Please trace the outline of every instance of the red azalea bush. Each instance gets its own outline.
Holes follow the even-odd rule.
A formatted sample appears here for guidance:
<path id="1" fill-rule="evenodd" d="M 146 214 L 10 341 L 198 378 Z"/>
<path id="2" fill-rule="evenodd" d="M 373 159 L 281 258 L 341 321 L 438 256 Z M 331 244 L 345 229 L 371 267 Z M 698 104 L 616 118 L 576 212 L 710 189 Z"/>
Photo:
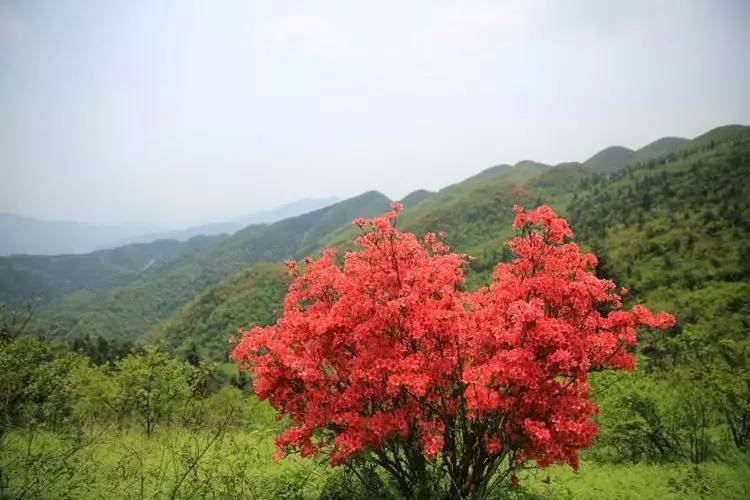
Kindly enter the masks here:
<path id="1" fill-rule="evenodd" d="M 531 460 L 543 467 L 555 462 L 578 466 L 578 450 L 589 446 L 598 429 L 591 419 L 598 409 L 589 398 L 588 372 L 603 368 L 630 370 L 635 366 L 636 327 L 667 328 L 675 323 L 668 313 L 653 315 L 641 305 L 624 311 L 621 300 L 627 291 L 593 275 L 597 259 L 566 240 L 574 236 L 566 221 L 544 205 L 530 212 L 517 207 L 514 227 L 522 232 L 508 244 L 516 256 L 512 262 L 497 264 L 491 285 L 474 292 L 461 291 L 468 256 L 449 253 L 443 235 L 427 234 L 422 241 L 392 227 L 401 205 L 395 202 L 392 211 L 379 218 L 354 220 L 364 233 L 356 241 L 361 250 L 346 253 L 341 266 L 334 249 L 326 249 L 318 260 L 307 259 L 304 271 L 289 261 L 290 272 L 297 277 L 286 296 L 283 315 L 275 325 L 246 330 L 231 357 L 253 371 L 256 395 L 290 417 L 294 425 L 276 441 L 280 456 L 295 450 L 307 457 L 328 450 L 333 465 L 371 458 L 394 478 L 401 492 L 408 496 L 484 497 L 496 484 L 516 481 L 514 472 Z"/>

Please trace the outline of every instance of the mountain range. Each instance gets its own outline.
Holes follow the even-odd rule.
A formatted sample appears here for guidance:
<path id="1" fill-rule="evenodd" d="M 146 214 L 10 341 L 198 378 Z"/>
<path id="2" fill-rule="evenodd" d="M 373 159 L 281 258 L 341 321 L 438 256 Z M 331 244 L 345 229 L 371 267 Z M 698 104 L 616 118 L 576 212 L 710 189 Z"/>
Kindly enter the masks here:
<path id="1" fill-rule="evenodd" d="M 477 287 L 487 282 L 495 262 L 511 257 L 504 244 L 512 235 L 513 205 L 534 206 L 547 203 L 570 220 L 583 245 L 597 250 L 603 272 L 619 278 L 641 300 L 681 307 L 697 292 L 730 289 L 747 278 L 750 183 L 750 127 L 734 125 L 716 128 L 691 140 L 671 137 L 659 139 L 635 151 L 620 147 L 608 147 L 585 161 L 564 163 L 553 166 L 531 161 L 495 166 L 437 192 L 418 190 L 406 196 L 398 228 L 418 233 L 445 230 L 452 249 L 476 257 L 467 271 L 467 287 Z M 178 350 L 197 345 L 207 355 L 221 360 L 227 353 L 226 338 L 235 333 L 237 327 L 272 322 L 289 281 L 280 262 L 315 254 L 326 246 L 352 246 L 352 218 L 372 216 L 387 211 L 390 200 L 380 192 L 370 192 L 270 224 L 252 224 L 231 235 L 195 237 L 184 242 L 157 241 L 77 256 L 16 256 L 0 258 L 0 300 L 19 305 L 33 297 L 42 299 L 32 326 L 40 334 L 56 337 L 95 336 L 170 344 Z M 689 230 L 700 224 L 700 238 L 691 243 Z"/>
<path id="2" fill-rule="evenodd" d="M 183 229 L 157 232 L 146 229 L 144 225 L 134 225 L 122 226 L 89 224 L 71 221 L 51 221 L 7 213 L 0 213 L 0 256 L 17 255 L 52 255 L 83 254 L 95 251 L 123 246 L 132 243 L 147 243 L 158 240 L 167 239 L 185 241 L 197 236 L 229 235 L 251 224 L 271 223 L 311 211 L 337 202 L 338 198 L 331 197 L 319 199 L 305 199 L 281 205 L 271 209 L 257 212 L 227 221 L 190 227 Z"/>

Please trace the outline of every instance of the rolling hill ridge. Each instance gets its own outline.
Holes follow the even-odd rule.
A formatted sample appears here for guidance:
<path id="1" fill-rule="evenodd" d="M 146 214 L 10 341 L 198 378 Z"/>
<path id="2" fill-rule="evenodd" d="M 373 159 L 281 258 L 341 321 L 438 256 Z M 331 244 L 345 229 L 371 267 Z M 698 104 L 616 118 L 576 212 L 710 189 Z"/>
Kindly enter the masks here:
<path id="1" fill-rule="evenodd" d="M 44 283 L 54 291 L 40 308 L 34 325 L 39 332 L 54 336 L 103 336 L 125 339 L 139 339 L 146 333 L 148 341 L 165 340 L 178 347 L 191 338 L 210 345 L 211 331 L 223 339 L 238 326 L 271 321 L 268 310 L 279 304 L 287 282 L 277 266 L 270 263 L 314 254 L 326 246 L 350 246 L 354 233 L 350 221 L 357 216 L 372 216 L 386 211 L 390 200 L 382 194 L 371 191 L 310 213 L 266 225 L 254 225 L 188 252 L 180 253 L 137 276 L 127 273 L 108 278 L 105 271 L 101 280 L 67 279 L 64 287 L 53 278 Z M 748 127 L 730 126 L 712 130 L 691 141 L 666 137 L 625 155 L 623 149 L 604 149 L 595 162 L 571 162 L 552 166 L 530 161 L 492 167 L 435 193 L 419 190 L 406 197 L 406 209 L 399 218 L 399 228 L 417 233 L 447 230 L 449 244 L 457 251 L 468 253 L 476 257 L 469 270 L 467 286 L 472 287 L 485 283 L 495 262 L 510 257 L 502 244 L 511 236 L 512 206 L 516 203 L 529 206 L 545 203 L 567 216 L 579 230 L 583 241 L 600 244 L 590 231 L 593 223 L 573 209 L 592 193 L 602 193 L 605 186 L 623 181 L 623 175 L 639 176 L 643 172 L 661 172 L 680 161 L 688 161 L 738 142 L 747 135 Z M 18 294 L 33 291 L 35 284 L 16 286 L 7 298 L 18 300 Z M 0 258 L 0 284 L 9 275 Z M 222 348 L 218 343 L 208 349 L 216 357 Z M 29 265 L 33 269 L 44 268 L 43 260 Z M 640 185 L 633 184 L 630 191 L 638 191 Z M 605 207 L 605 200 L 596 202 Z"/>
<path id="2" fill-rule="evenodd" d="M 596 248 L 602 262 L 602 272 L 611 273 L 634 290 L 640 300 L 645 300 L 656 307 L 679 311 L 687 309 L 685 300 L 664 299 L 639 285 L 638 278 L 608 264 L 616 260 L 623 269 L 647 268 L 653 270 L 657 289 L 674 289 L 675 275 L 658 274 L 657 270 L 669 245 L 663 242 L 650 243 L 651 233 L 639 234 L 636 225 L 649 216 L 655 226 L 670 223 L 663 218 L 672 210 L 691 206 L 700 199 L 706 213 L 725 213 L 718 223 L 723 228 L 740 232 L 736 242 L 747 236 L 747 226 L 739 223 L 742 212 L 750 219 L 745 199 L 750 199 L 750 128 L 738 130 L 722 142 L 701 142 L 679 158 L 674 157 L 676 148 L 684 147 L 685 141 L 668 139 L 650 144 L 645 149 L 659 155 L 652 158 L 643 153 L 644 162 L 617 169 L 607 174 L 580 163 L 568 163 L 542 169 L 531 163 L 519 163 L 513 176 L 509 177 L 505 166 L 491 168 L 484 182 L 476 183 L 476 176 L 438 192 L 411 208 L 407 205 L 398 222 L 400 228 L 420 234 L 429 231 L 447 230 L 449 243 L 455 250 L 469 253 L 475 257 L 468 270 L 467 285 L 471 288 L 486 283 L 496 262 L 511 257 L 503 245 L 512 235 L 513 203 L 531 206 L 544 203 L 570 218 L 580 242 Z M 196 345 L 206 346 L 206 354 L 221 359 L 227 351 L 226 339 L 239 327 L 272 322 L 275 315 L 266 316 L 269 309 L 280 308 L 288 280 L 284 279 L 278 266 L 276 280 L 252 281 L 255 272 L 268 276 L 270 263 L 258 269 L 252 267 L 208 290 L 169 319 L 154 326 L 148 334 L 149 341 L 163 340 L 178 349 L 197 339 Z M 746 247 L 732 249 L 726 270 L 711 274 L 711 262 L 707 261 L 691 271 L 691 262 L 701 262 L 709 248 L 716 249 L 728 243 L 713 232 L 702 234 L 701 254 L 679 259 L 684 263 L 669 272 L 685 275 L 693 287 L 715 280 L 729 280 L 731 290 L 744 276 L 738 256 L 750 254 Z M 348 247 L 357 231 L 343 227 L 325 245 Z M 705 185 L 735 186 L 704 199 Z M 623 212 L 635 227 L 624 231 L 616 222 Z M 684 233 L 696 219 L 686 218 L 677 226 Z M 652 205 L 642 206 L 642 197 L 641 193 L 654 200 Z M 713 289 L 709 286 L 696 293 L 700 296 L 711 295 Z M 700 267 L 709 274 L 690 278 Z M 731 212 L 720 208 L 724 202 L 734 207 Z M 663 186 L 674 184 L 673 192 Z M 727 304 L 713 303 L 720 309 Z M 634 252 L 639 256 L 623 257 Z"/>

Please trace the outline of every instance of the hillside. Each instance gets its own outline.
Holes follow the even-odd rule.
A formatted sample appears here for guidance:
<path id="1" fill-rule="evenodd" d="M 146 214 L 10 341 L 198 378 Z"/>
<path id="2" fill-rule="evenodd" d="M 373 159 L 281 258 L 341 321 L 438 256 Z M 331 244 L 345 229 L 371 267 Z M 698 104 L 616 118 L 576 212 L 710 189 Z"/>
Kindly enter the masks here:
<path id="1" fill-rule="evenodd" d="M 636 151 L 634 155 L 635 160 L 643 162 L 670 154 L 688 145 L 691 141 L 685 138 L 673 137 L 664 137 L 646 145 Z"/>
<path id="2" fill-rule="evenodd" d="M 401 201 L 406 208 L 412 208 L 418 204 L 434 195 L 436 193 L 422 189 L 411 192 L 405 196 Z"/>
<path id="3" fill-rule="evenodd" d="M 167 317 L 206 288 L 256 262 L 301 257 L 316 250 L 328 234 L 349 223 L 358 215 L 375 215 L 387 209 L 389 200 L 381 194 L 372 191 L 313 212 L 267 225 L 250 226 L 200 251 L 185 255 L 156 272 L 146 274 L 124 285 L 94 290 L 83 288 L 67 294 L 42 306 L 32 327 L 51 336 L 101 336 L 124 339 L 138 339 L 154 324 Z"/>
<path id="4" fill-rule="evenodd" d="M 684 148 L 699 147 L 711 146 L 713 144 L 734 138 L 735 137 L 750 131 L 750 126 L 737 124 L 731 124 L 714 128 L 705 133 L 698 136 L 693 139 L 690 144 L 684 146 Z"/>
<path id="5" fill-rule="evenodd" d="M 184 242 L 172 240 L 160 240 L 149 243 L 137 243 L 87 254 L 50 256 L 34 255 L 17 255 L 0 258 L 0 302 L 5 302 L 11 305 L 30 300 L 40 299 L 45 302 L 53 300 L 65 294 L 84 289 L 93 290 L 122 285 L 155 272 L 182 258 L 187 258 L 214 245 L 224 238 L 223 236 L 206 237 L 201 235 Z"/>
<path id="6" fill-rule="evenodd" d="M 637 296 L 658 308 L 673 309 L 679 314 L 688 307 L 684 301 L 668 300 L 648 292 L 656 283 L 668 288 L 680 279 L 704 283 L 708 276 L 730 276 L 735 284 L 744 276 L 738 256 L 750 253 L 740 242 L 746 230 L 735 226 L 747 203 L 748 162 L 742 155 L 748 153 L 748 135 L 735 136 L 718 147 L 694 146 L 688 155 L 671 161 L 648 158 L 654 165 L 638 164 L 606 177 L 579 163 L 561 164 L 553 168 L 496 167 L 479 175 L 486 180 L 477 184 L 476 176 L 440 191 L 414 207 L 405 209 L 398 222 L 400 228 L 419 233 L 444 230 L 448 232 L 448 241 L 454 250 L 469 253 L 475 257 L 467 276 L 469 287 L 486 283 L 496 261 L 510 257 L 503 244 L 513 233 L 511 225 L 513 203 L 529 206 L 545 203 L 569 217 L 581 242 L 595 247 L 601 258 L 604 272 L 612 273 Z M 701 253 L 673 257 L 671 265 L 681 263 L 670 272 L 664 265 L 665 252 L 671 247 L 658 237 L 638 231 L 638 224 L 660 226 L 671 220 L 669 214 L 677 209 L 684 211 L 696 205 L 705 213 L 712 214 L 719 225 L 712 229 L 705 225 L 699 243 L 692 243 Z M 174 346 L 194 337 L 196 324 L 207 325 L 214 310 L 221 311 L 220 317 L 236 318 L 235 325 L 257 321 L 258 315 L 243 318 L 238 306 L 219 300 L 201 300 L 183 307 L 179 314 L 155 328 L 152 333 L 164 332 Z M 355 231 L 344 227 L 326 241 L 326 245 L 349 246 Z M 236 287 L 243 279 L 239 276 L 217 286 L 214 297 L 223 297 L 229 289 L 238 295 L 249 292 Z M 266 280 L 258 294 L 280 298 L 283 294 L 282 282 Z M 702 220 L 697 215 L 678 220 L 677 228 L 685 235 L 690 227 Z M 716 252 L 725 247 L 729 249 L 728 256 L 720 267 Z M 223 324 L 219 329 L 222 339 L 232 329 Z M 661 158 L 665 149 L 653 147 L 651 152 Z M 211 338 L 211 331 L 203 330 L 200 339 Z M 725 186 L 716 193 L 705 186 Z M 627 274 L 626 269 L 639 269 L 641 274 Z M 724 232 L 717 231 L 716 227 L 731 228 Z M 612 268 L 609 262 L 618 262 L 618 268 Z M 687 246 L 677 246 L 686 252 Z"/>
<path id="7" fill-rule="evenodd" d="M 196 349 L 202 356 L 220 360 L 225 358 L 229 346 L 227 339 L 232 336 L 236 336 L 238 327 L 247 327 L 258 324 L 269 324 L 277 318 L 277 311 L 281 309 L 284 295 L 291 281 L 285 266 L 279 263 L 258 263 L 203 291 L 168 319 L 153 326 L 147 334 L 146 340 L 150 342 L 164 341 L 179 350 Z"/>
<path id="8" fill-rule="evenodd" d="M 421 200 L 415 204 L 405 197 L 405 210 L 397 223 L 402 229 L 423 233 L 428 230 L 449 230 L 449 243 L 464 250 L 470 247 L 481 249 L 490 248 L 510 234 L 510 228 L 506 221 L 511 220 L 513 203 L 533 201 L 523 192 L 517 192 L 519 184 L 539 176 L 541 172 L 551 173 L 550 167 L 530 162 L 515 167 L 507 166 L 494 167 L 464 181 L 446 188 L 437 193 L 419 192 Z M 269 277 L 269 264 L 262 264 L 260 270 L 253 266 L 207 290 L 201 296 L 182 307 L 176 315 L 155 325 L 148 333 L 148 340 L 164 340 L 174 346 L 183 348 L 198 337 L 209 345 L 208 350 L 222 360 L 227 348 L 223 339 L 235 332 L 237 326 L 271 321 L 273 317 L 259 314 L 243 315 L 246 308 L 254 309 L 258 297 L 264 297 L 266 302 L 272 303 L 274 298 L 281 303 L 288 282 L 280 279 L 255 280 L 250 277 L 260 274 Z M 356 231 L 351 224 L 353 218 L 318 242 L 318 248 L 308 247 L 295 255 L 299 257 L 317 252 L 324 246 L 351 247 Z M 252 296 L 248 305 L 233 297 Z M 256 291 L 241 288 L 251 282 Z M 219 330 L 203 328 L 211 323 Z"/>
<path id="9" fill-rule="evenodd" d="M 746 339 L 750 313 L 750 156 L 750 131 L 744 132 L 730 137 L 722 142 L 701 141 L 691 154 L 651 168 L 631 167 L 617 173 L 609 182 L 596 184 L 580 195 L 571 209 L 571 216 L 579 236 L 596 248 L 602 262 L 603 272 L 630 287 L 635 296 L 653 306 L 674 311 L 681 320 L 681 330 L 697 339 L 709 340 L 715 344 Z M 669 356 L 668 339 L 653 339 L 649 350 L 659 363 Z"/>
<path id="10" fill-rule="evenodd" d="M 141 274 L 93 273 L 89 280 L 78 276 L 63 283 L 40 310 L 35 327 L 49 335 L 97 335 L 134 340 L 150 330 L 149 338 L 166 337 L 178 345 L 182 321 L 175 319 L 168 328 L 162 322 L 179 310 L 182 318 L 191 318 L 190 323 L 208 325 L 209 321 L 195 319 L 213 308 L 204 305 L 200 314 L 185 310 L 202 291 L 232 276 L 240 275 L 255 262 L 274 261 L 314 254 L 325 246 L 350 246 L 354 232 L 350 223 L 353 218 L 381 213 L 387 209 L 388 199 L 375 191 L 298 217 L 286 219 L 273 224 L 252 226 L 192 252 L 177 255 L 171 260 Z M 544 202 L 570 218 L 574 224 L 581 227 L 583 240 L 598 244 L 590 234 L 596 220 L 606 220 L 606 214 L 597 214 L 595 220 L 590 220 L 574 209 L 587 192 L 616 198 L 602 186 L 616 184 L 636 172 L 661 172 L 664 167 L 706 153 L 711 144 L 728 143 L 744 131 L 743 127 L 722 127 L 699 137 L 697 143 L 674 139 L 661 139 L 635 152 L 641 159 L 623 170 L 620 159 L 611 155 L 611 165 L 603 164 L 608 155 L 599 156 L 594 169 L 590 162 L 561 164 L 554 167 L 531 161 L 493 167 L 436 193 L 415 192 L 398 222 L 400 228 L 421 234 L 427 231 L 447 231 L 449 244 L 456 250 L 475 256 L 468 273 L 468 287 L 475 287 L 486 282 L 495 262 L 509 257 L 502 244 L 511 236 L 512 206 L 516 203 L 531 207 Z M 16 282 L 14 293 L 26 293 L 33 287 L 34 280 L 26 277 Z M 238 326 L 255 320 L 249 317 L 243 322 L 241 310 L 226 316 Z M 51 265 L 43 259 L 29 266 L 35 270 Z M 680 160 L 672 153 L 663 154 L 676 147 L 681 148 Z M 280 292 L 268 289 L 266 296 L 277 297 Z M 5 283 L 11 283 L 13 273 L 5 273 Z M 643 187 L 635 184 L 628 189 L 636 193 Z M 281 281 L 263 281 L 263 288 Z M 730 137 L 722 142 L 706 137 Z M 134 266 L 144 261 L 136 259 Z M 220 328 L 226 333 L 228 326 Z"/>
<path id="11" fill-rule="evenodd" d="M 677 137 L 664 137 L 648 144 L 635 151 L 621 146 L 615 146 L 609 147 L 597 153 L 583 163 L 595 172 L 600 172 L 606 174 L 611 174 L 629 165 L 634 164 L 639 162 L 643 163 L 661 158 L 689 147 L 695 143 L 688 139 Z M 728 132 L 726 136 L 731 136 L 733 132 Z"/>
<path id="12" fill-rule="evenodd" d="M 633 150 L 620 146 L 611 146 L 597 153 L 582 163 L 595 171 L 610 173 L 619 169 L 636 161 L 636 156 Z"/>

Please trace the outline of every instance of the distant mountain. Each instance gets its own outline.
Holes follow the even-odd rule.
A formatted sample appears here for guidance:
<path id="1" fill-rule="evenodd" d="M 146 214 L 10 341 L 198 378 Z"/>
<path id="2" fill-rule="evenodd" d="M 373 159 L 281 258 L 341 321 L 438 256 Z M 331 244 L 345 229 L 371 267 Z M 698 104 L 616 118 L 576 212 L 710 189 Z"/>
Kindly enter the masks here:
<path id="1" fill-rule="evenodd" d="M 81 288 L 46 303 L 41 307 L 33 327 L 54 336 L 89 335 L 134 339 L 141 337 L 152 325 L 169 316 L 203 290 L 257 262 L 266 261 L 282 261 L 289 258 L 301 258 L 318 250 L 329 234 L 344 226 L 349 226 L 356 216 L 372 216 L 388 210 L 390 200 L 374 190 L 363 194 L 314 211 L 268 225 L 264 224 L 252 225 L 195 252 L 186 253 L 154 271 L 145 273 L 121 285 L 97 289 Z M 45 287 L 60 288 L 60 283 L 37 283 Z M 94 260 L 95 254 L 88 254 Z"/>
<path id="2" fill-rule="evenodd" d="M 233 222 L 228 222 L 224 223 L 213 223 L 190 227 L 179 230 L 164 231 L 139 234 L 118 243 L 124 245 L 136 243 L 146 243 L 161 240 L 166 240 L 185 241 L 197 236 L 207 236 L 230 235 L 244 227 L 245 225 Z"/>
<path id="3" fill-rule="evenodd" d="M 69 254 L 52 256 L 36 255 L 16 255 L 0 257 L 0 303 L 5 302 L 11 304 L 39 299 L 47 302 L 66 294 L 81 290 L 94 291 L 105 288 L 123 285 L 146 275 L 153 274 L 179 259 L 212 246 L 227 236 L 199 236 L 182 243 L 174 240 L 159 240 L 148 243 L 138 243 L 86 254 Z"/>
<path id="4" fill-rule="evenodd" d="M 583 162 L 584 165 L 595 171 L 610 173 L 619 169 L 636 161 L 635 151 L 621 146 L 610 146 L 592 156 L 592 157 Z"/>
<path id="5" fill-rule="evenodd" d="M 50 221 L 13 214 L 3 213 L 0 217 L 0 255 L 27 254 L 37 254 L 48 255 L 78 253 L 88 252 L 116 244 L 147 230 L 142 227 L 130 226 L 116 226 L 98 225 L 67 221 Z"/>
<path id="6" fill-rule="evenodd" d="M 316 210 L 336 203 L 338 198 L 330 197 L 319 199 L 304 199 L 289 203 L 267 210 L 236 218 L 227 222 L 200 225 L 179 230 L 151 233 L 140 235 L 128 241 L 129 243 L 138 242 L 147 242 L 162 239 L 174 239 L 181 242 L 200 235 L 210 236 L 223 234 L 230 235 L 247 226 L 255 224 L 268 224 Z"/>
<path id="7" fill-rule="evenodd" d="M 522 168 L 531 169 L 546 170 L 552 168 L 552 166 L 547 164 L 542 163 L 530 160 L 523 160 L 518 162 L 514 166 L 514 168 Z"/>
<path id="8" fill-rule="evenodd" d="M 246 216 L 235 219 L 231 222 L 240 223 L 243 227 L 251 224 L 272 223 L 288 218 L 307 213 L 332 205 L 340 201 L 338 197 L 330 197 L 318 199 L 304 199 L 281 205 L 275 208 L 264 211 L 260 211 Z"/>
<path id="9" fill-rule="evenodd" d="M 229 221 L 195 226 L 180 230 L 158 231 L 150 231 L 141 226 L 96 225 L 69 221 L 50 221 L 11 214 L 0 214 L 0 256 L 15 255 L 48 255 L 85 254 L 94 251 L 113 248 L 134 243 L 146 243 L 167 239 L 186 241 L 197 236 L 230 235 L 251 224 L 271 223 L 287 218 L 310 212 L 335 203 L 338 199 L 333 197 L 318 199 L 304 199 L 234 219 Z"/>
<path id="10" fill-rule="evenodd" d="M 668 155 L 707 145 L 712 141 L 719 141 L 736 136 L 749 128 L 741 125 L 729 125 L 714 129 L 692 140 L 679 137 L 664 137 L 650 143 L 635 151 L 621 146 L 611 146 L 599 152 L 584 162 L 585 165 L 595 171 L 610 174 L 619 170 L 626 166 L 640 162 L 644 163 L 654 160 L 665 160 Z"/>
<path id="11" fill-rule="evenodd" d="M 517 166 L 506 164 L 500 164 L 484 170 L 456 184 L 448 186 L 440 191 L 442 196 L 450 195 L 455 191 L 462 191 L 470 187 L 480 186 L 497 181 L 508 182 L 520 182 L 538 174 L 553 167 L 541 163 L 530 161 L 521 161 Z"/>
<path id="12" fill-rule="evenodd" d="M 429 198 L 436 193 L 422 189 L 411 192 L 401 200 L 405 208 L 412 208 L 421 202 Z"/>
<path id="13" fill-rule="evenodd" d="M 648 236 L 638 235 L 638 225 L 653 218 L 666 228 L 673 223 L 672 211 L 708 195 L 711 206 L 700 212 L 707 222 L 705 239 L 713 245 L 726 228 L 715 231 L 710 220 L 731 220 L 735 227 L 742 223 L 743 195 L 749 188 L 744 180 L 750 143 L 750 127 L 720 127 L 689 141 L 668 136 L 634 151 L 620 147 L 607 148 L 583 163 L 571 162 L 552 166 L 530 161 L 492 167 L 435 193 L 419 190 L 405 197 L 405 210 L 399 218 L 399 228 L 419 234 L 446 229 L 451 248 L 474 256 L 466 277 L 469 289 L 486 282 L 496 262 L 509 257 L 503 243 L 516 232 L 511 227 L 514 203 L 526 206 L 548 204 L 570 219 L 584 243 L 607 238 L 617 217 L 628 217 L 628 237 L 606 247 L 613 254 L 628 246 L 651 253 L 655 245 L 637 246 Z M 147 255 L 139 255 L 123 273 L 111 272 L 106 258 L 101 277 L 69 276 L 56 272 L 43 273 L 53 265 L 43 259 L 20 263 L 25 274 L 0 266 L 0 283 L 32 280 L 29 286 L 14 285 L 17 294 L 48 286 L 53 292 L 33 323 L 37 331 L 52 335 L 92 335 L 136 339 L 148 332 L 147 341 L 162 339 L 177 347 L 190 339 L 199 341 L 216 355 L 222 348 L 219 341 L 236 326 L 271 321 L 287 282 L 277 263 L 285 259 L 315 254 L 326 246 L 350 247 L 355 232 L 350 221 L 357 216 L 371 216 L 388 210 L 389 200 L 379 193 L 373 191 L 309 213 L 270 224 L 254 224 L 193 251 L 177 250 L 171 259 L 166 258 L 139 273 L 129 271 L 145 264 Z M 726 181 L 734 187 L 725 189 L 726 204 L 704 187 Z M 731 250 L 731 276 L 745 276 L 737 266 L 736 255 L 749 255 L 746 247 Z M 679 241 L 674 248 L 684 251 L 691 243 Z M 601 253 L 603 269 L 607 269 L 607 253 Z M 79 262 L 81 275 L 89 267 Z M 101 260 L 99 255 L 89 254 L 88 259 Z M 580 208 L 583 199 L 588 200 L 585 211 Z M 660 250 L 659 259 L 671 254 Z M 695 251 L 706 252 L 696 243 Z M 712 273 L 710 266 L 700 272 Z M 652 285 L 640 283 L 641 290 Z"/>
<path id="14" fill-rule="evenodd" d="M 728 125 L 717 127 L 703 134 L 696 137 L 691 141 L 690 146 L 694 147 L 701 146 L 708 146 L 713 142 L 718 142 L 740 136 L 746 132 L 750 131 L 750 126 L 735 124 Z"/>
<path id="15" fill-rule="evenodd" d="M 679 149 L 688 145 L 691 141 L 688 139 L 677 137 L 664 137 L 653 142 L 637 150 L 634 155 L 636 161 L 640 161 L 644 162 L 676 152 Z"/>

